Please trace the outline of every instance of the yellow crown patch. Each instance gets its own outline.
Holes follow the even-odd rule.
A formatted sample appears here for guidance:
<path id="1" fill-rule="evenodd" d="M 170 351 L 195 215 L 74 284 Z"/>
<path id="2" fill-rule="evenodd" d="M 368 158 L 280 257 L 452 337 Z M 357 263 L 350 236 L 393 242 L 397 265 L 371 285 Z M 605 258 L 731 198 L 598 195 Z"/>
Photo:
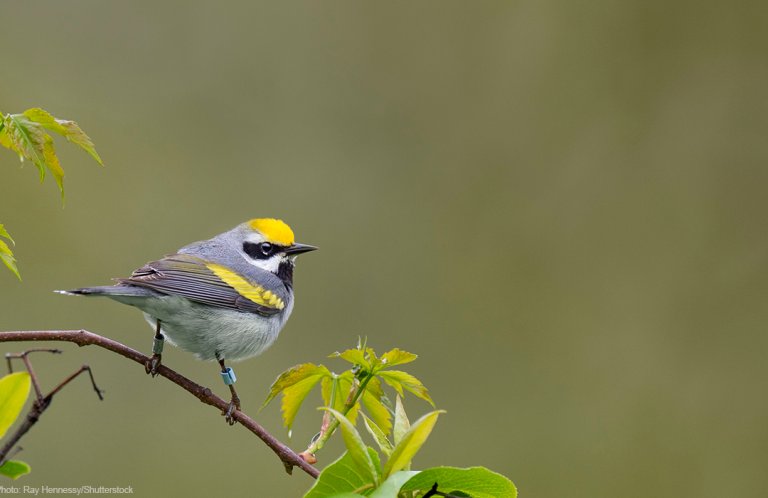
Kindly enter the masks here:
<path id="1" fill-rule="evenodd" d="M 281 220 L 270 218 L 259 218 L 248 221 L 249 226 L 254 230 L 260 232 L 265 238 L 269 242 L 285 246 L 291 246 L 294 242 L 294 234 L 290 227 Z"/>

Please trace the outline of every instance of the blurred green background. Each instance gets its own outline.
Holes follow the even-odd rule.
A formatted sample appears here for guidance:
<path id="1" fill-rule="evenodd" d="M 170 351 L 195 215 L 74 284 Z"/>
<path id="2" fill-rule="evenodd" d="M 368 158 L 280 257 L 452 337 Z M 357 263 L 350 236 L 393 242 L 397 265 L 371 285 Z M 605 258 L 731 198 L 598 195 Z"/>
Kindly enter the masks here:
<path id="1" fill-rule="evenodd" d="M 245 410 L 254 415 L 279 371 L 306 360 L 344 368 L 325 355 L 352 345 L 363 334 L 378 351 L 398 346 L 422 355 L 410 370 L 424 381 L 445 415 L 414 465 L 483 465 L 508 475 L 529 497 L 670 496 L 764 496 L 768 490 L 768 401 L 766 397 L 767 246 L 768 70 L 764 2 L 707 3 L 675 1 L 399 2 L 130 2 L 5 0 L 0 5 L 0 111 L 16 113 L 34 105 L 79 122 L 95 141 L 107 167 L 102 169 L 64 140 L 57 143 L 67 175 L 67 205 L 62 209 L 54 183 L 37 184 L 35 168 L 0 150 L 0 219 L 16 238 L 23 283 L 1 271 L 0 329 L 87 328 L 148 352 L 152 334 L 138 311 L 112 302 L 58 297 L 51 290 L 101 284 L 194 240 L 208 238 L 254 216 L 278 216 L 292 225 L 299 240 L 322 248 L 300 259 L 296 274 L 297 308 L 277 343 L 264 356 L 236 366 Z M 299 496 L 312 482 L 300 472 L 289 478 L 272 452 L 240 427 L 229 428 L 217 414 L 168 382 L 147 377 L 139 366 L 102 351 L 65 345 L 64 357 L 35 357 L 36 369 L 48 387 L 86 361 L 108 397 L 100 404 L 83 378 L 63 392 L 21 445 L 34 472 L 15 485 L 133 485 L 137 496 Z M 164 357 L 168 365 L 226 395 L 215 368 L 173 348 Z M 315 394 L 298 418 L 290 445 L 301 449 L 319 426 Z M 277 404 L 256 417 L 283 440 Z M 324 465 L 342 452 L 338 441 L 320 455 Z M 413 398 L 405 403 L 414 418 L 429 407 Z M 18 351 L 29 345 L 5 344 L 2 351 Z"/>

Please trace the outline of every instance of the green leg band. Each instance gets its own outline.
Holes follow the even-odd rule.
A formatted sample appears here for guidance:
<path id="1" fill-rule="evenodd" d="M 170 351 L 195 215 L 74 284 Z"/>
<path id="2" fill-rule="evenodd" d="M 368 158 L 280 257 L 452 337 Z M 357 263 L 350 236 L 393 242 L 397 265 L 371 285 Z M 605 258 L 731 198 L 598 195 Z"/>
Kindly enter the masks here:
<path id="1" fill-rule="evenodd" d="M 152 350 L 153 354 L 157 354 L 158 355 L 162 353 L 164 344 L 164 339 L 161 335 L 161 337 L 155 337 L 153 341 L 153 345 Z"/>

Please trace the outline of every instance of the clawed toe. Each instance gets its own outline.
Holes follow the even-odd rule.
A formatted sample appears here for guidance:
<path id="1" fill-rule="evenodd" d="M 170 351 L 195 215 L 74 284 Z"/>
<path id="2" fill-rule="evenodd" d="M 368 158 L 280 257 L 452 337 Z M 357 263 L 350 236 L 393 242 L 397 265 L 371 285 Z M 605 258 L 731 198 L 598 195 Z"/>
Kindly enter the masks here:
<path id="1" fill-rule="evenodd" d="M 235 412 L 240 410 L 240 406 L 239 399 L 236 398 L 231 400 L 226 411 L 222 414 L 225 416 L 225 420 L 229 425 L 233 425 L 236 423 L 236 419 L 234 417 Z"/>
<path id="2" fill-rule="evenodd" d="M 161 355 L 157 354 L 153 354 L 153 355 L 145 364 L 145 369 L 146 373 L 154 377 L 158 374 L 158 370 L 161 364 Z"/>
<path id="3" fill-rule="evenodd" d="M 233 425 L 237 422 L 234 416 L 235 411 L 240 410 L 240 405 L 235 400 L 231 400 L 226 410 L 222 412 L 222 415 L 225 416 L 225 420 L 229 425 Z"/>

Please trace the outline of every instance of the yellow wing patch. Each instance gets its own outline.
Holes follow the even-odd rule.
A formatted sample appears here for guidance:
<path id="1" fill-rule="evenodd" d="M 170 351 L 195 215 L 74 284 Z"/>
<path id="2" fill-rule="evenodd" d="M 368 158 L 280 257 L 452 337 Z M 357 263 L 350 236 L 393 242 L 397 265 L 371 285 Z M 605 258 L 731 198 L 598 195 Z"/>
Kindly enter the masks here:
<path id="1" fill-rule="evenodd" d="M 259 218 L 248 221 L 249 226 L 254 230 L 260 232 L 265 238 L 269 242 L 285 246 L 291 246 L 294 242 L 294 234 L 291 228 L 281 220 L 269 218 Z"/>
<path id="2" fill-rule="evenodd" d="M 223 266 L 212 263 L 206 263 L 205 266 L 209 269 L 219 278 L 238 292 L 242 296 L 257 304 L 282 310 L 285 306 L 283 300 L 273 293 L 259 286 L 249 282 L 236 273 Z"/>

